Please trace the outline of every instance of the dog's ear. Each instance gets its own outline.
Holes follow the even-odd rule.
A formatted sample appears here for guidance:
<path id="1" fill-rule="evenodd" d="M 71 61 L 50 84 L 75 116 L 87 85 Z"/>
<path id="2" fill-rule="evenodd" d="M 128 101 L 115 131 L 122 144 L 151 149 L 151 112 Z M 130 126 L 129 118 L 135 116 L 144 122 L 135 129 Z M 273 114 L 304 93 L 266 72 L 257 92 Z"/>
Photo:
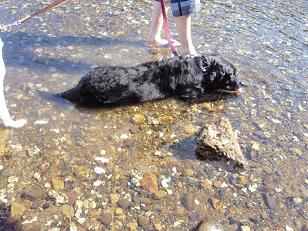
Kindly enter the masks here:
<path id="1" fill-rule="evenodd" d="M 196 62 L 197 66 L 203 71 L 201 72 L 206 72 L 209 65 L 209 64 L 205 57 L 201 57 L 197 59 Z"/>

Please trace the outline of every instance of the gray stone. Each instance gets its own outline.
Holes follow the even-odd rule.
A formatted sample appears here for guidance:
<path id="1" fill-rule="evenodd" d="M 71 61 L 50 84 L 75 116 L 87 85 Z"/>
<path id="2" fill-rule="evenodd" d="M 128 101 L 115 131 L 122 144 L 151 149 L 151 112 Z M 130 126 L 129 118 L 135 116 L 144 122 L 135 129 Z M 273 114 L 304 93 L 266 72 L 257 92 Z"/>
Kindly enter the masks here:
<path id="1" fill-rule="evenodd" d="M 103 214 L 100 220 L 104 225 L 108 226 L 112 223 L 113 219 L 113 217 L 112 213 L 108 212 L 107 212 L 103 213 Z"/>
<path id="2" fill-rule="evenodd" d="M 43 193 L 43 192 L 40 186 L 38 185 L 28 185 L 24 188 L 22 196 L 23 199 L 27 199 L 32 201 L 36 201 L 42 199 Z"/>
<path id="3" fill-rule="evenodd" d="M 183 196 L 182 201 L 181 201 L 184 207 L 189 211 L 193 210 L 195 206 L 195 195 L 192 193 L 187 193 L 187 194 Z"/>
<path id="4" fill-rule="evenodd" d="M 232 128 L 231 124 L 227 118 L 221 117 L 223 118 L 214 118 L 206 121 L 200 134 L 197 143 L 196 150 L 196 154 L 200 159 L 213 160 L 220 160 L 225 159 L 233 163 L 237 167 L 244 167 L 248 165 L 239 145 L 238 140 L 237 134 Z"/>
<path id="5" fill-rule="evenodd" d="M 3 169 L 1 173 L 1 177 L 2 176 L 5 178 L 12 176 L 16 175 L 15 174 L 14 168 L 13 170 L 11 167 L 7 167 Z"/>
<path id="6" fill-rule="evenodd" d="M 267 193 L 264 193 L 263 196 L 264 201 L 266 205 L 269 209 L 275 209 L 279 206 L 278 205 L 277 201 L 275 197 Z"/>
<path id="7" fill-rule="evenodd" d="M 118 202 L 119 207 L 123 209 L 129 209 L 130 205 L 131 207 L 131 202 L 128 200 L 124 198 L 122 200 L 121 198 Z"/>
<path id="8" fill-rule="evenodd" d="M 192 211 L 194 212 L 190 212 L 189 215 L 188 214 L 190 220 L 192 221 L 196 221 L 200 220 L 201 216 L 202 218 L 201 214 L 197 213 L 199 212 Z"/>
<path id="9" fill-rule="evenodd" d="M 218 231 L 222 231 L 224 230 L 222 226 L 222 225 L 209 222 L 204 221 L 202 222 L 201 222 L 198 226 L 196 230 L 199 231 L 209 231 L 213 230 Z"/>
<path id="10" fill-rule="evenodd" d="M 139 216 L 137 220 L 137 222 L 139 226 L 139 227 L 143 227 L 143 228 L 147 227 L 149 223 L 148 219 L 144 216 Z"/>

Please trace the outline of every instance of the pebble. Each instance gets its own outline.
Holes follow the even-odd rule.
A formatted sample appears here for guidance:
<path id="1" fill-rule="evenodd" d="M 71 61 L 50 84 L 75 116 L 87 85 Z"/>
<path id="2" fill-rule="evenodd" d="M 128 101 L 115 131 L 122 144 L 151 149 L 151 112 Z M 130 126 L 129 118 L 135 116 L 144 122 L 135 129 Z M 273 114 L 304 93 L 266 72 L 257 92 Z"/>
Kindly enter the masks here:
<path id="1" fill-rule="evenodd" d="M 141 124 L 145 122 L 145 117 L 141 114 L 135 114 L 133 118 L 133 121 L 137 124 Z"/>
<path id="2" fill-rule="evenodd" d="M 119 207 L 126 210 L 127 209 L 129 209 L 131 205 L 131 203 L 128 199 L 122 198 L 124 199 L 120 199 L 118 202 Z"/>
<path id="3" fill-rule="evenodd" d="M 70 192 L 65 192 L 66 196 L 67 196 L 68 204 L 69 205 L 74 206 L 76 201 L 77 201 L 78 197 L 76 193 L 72 191 L 68 191 Z"/>
<path id="4" fill-rule="evenodd" d="M 48 203 L 44 203 L 42 207 L 44 209 L 48 209 L 50 206 L 50 204 Z"/>
<path id="5" fill-rule="evenodd" d="M 40 180 L 41 176 L 42 175 L 38 172 L 35 172 L 33 176 L 34 179 L 36 180 Z"/>
<path id="6" fill-rule="evenodd" d="M 78 231 L 77 227 L 73 222 L 72 224 L 71 222 L 69 231 Z"/>
<path id="7" fill-rule="evenodd" d="M 33 202 L 30 207 L 30 209 L 33 209 L 34 210 L 39 208 L 40 206 L 40 204 L 36 202 Z"/>
<path id="8" fill-rule="evenodd" d="M 53 228 L 49 228 L 48 231 L 61 231 L 61 229 L 57 227 L 51 227 Z"/>
<path id="9" fill-rule="evenodd" d="M 138 224 L 136 223 L 129 223 L 126 228 L 127 228 L 128 231 L 137 231 Z"/>
<path id="10" fill-rule="evenodd" d="M 218 180 L 213 183 L 214 187 L 219 188 L 222 186 L 222 182 Z"/>
<path id="11" fill-rule="evenodd" d="M 294 229 L 287 225 L 286 225 L 285 229 L 286 227 L 286 231 L 294 231 Z"/>
<path id="12" fill-rule="evenodd" d="M 210 199 L 211 204 L 214 209 L 219 210 L 221 207 L 222 209 L 223 204 L 221 200 L 222 199 L 220 199 L 216 197 Z"/>
<path id="13" fill-rule="evenodd" d="M 209 222 L 207 222 L 203 221 L 199 226 L 197 231 L 224 231 L 224 229 L 220 224 L 216 224 Z"/>
<path id="14" fill-rule="evenodd" d="M 159 223 L 155 223 L 154 226 L 155 230 L 158 231 L 162 231 L 163 229 L 162 225 Z"/>
<path id="15" fill-rule="evenodd" d="M 7 178 L 14 175 L 15 173 L 14 169 L 10 167 L 8 167 L 4 168 L 1 172 L 1 175 L 5 178 Z"/>
<path id="16" fill-rule="evenodd" d="M 14 176 L 10 176 L 8 179 L 8 183 L 14 183 L 18 182 L 18 177 Z"/>
<path id="17" fill-rule="evenodd" d="M 107 212 L 103 213 L 103 214 L 100 220 L 104 225 L 108 226 L 112 223 L 113 219 L 113 217 L 112 213 L 108 212 Z"/>
<path id="18" fill-rule="evenodd" d="M 118 202 L 120 199 L 120 194 L 110 194 L 109 198 L 110 202 L 110 203 L 114 204 L 118 203 Z"/>
<path id="19" fill-rule="evenodd" d="M 55 191 L 56 190 L 51 190 L 49 191 L 48 192 L 48 196 L 51 196 L 49 197 L 54 198 L 57 204 L 63 204 L 67 203 L 67 197 L 64 193 Z"/>
<path id="20" fill-rule="evenodd" d="M 140 181 L 140 186 L 145 190 L 152 193 L 157 193 L 158 191 L 158 183 L 156 175 L 152 173 L 147 173 L 146 172 Z"/>
<path id="21" fill-rule="evenodd" d="M 93 186 L 96 187 L 97 187 L 103 184 L 105 182 L 101 180 L 97 180 L 93 182 Z"/>
<path id="22" fill-rule="evenodd" d="M 257 184 L 253 184 L 248 186 L 248 190 L 251 192 L 255 192 L 257 189 L 258 185 Z"/>
<path id="23" fill-rule="evenodd" d="M 252 229 L 248 226 L 241 226 L 241 231 L 250 231 Z"/>
<path id="24" fill-rule="evenodd" d="M 184 129 L 185 133 L 190 134 L 188 135 L 194 134 L 198 132 L 198 127 L 194 126 L 194 125 L 190 123 L 188 124 L 184 127 Z"/>
<path id="25" fill-rule="evenodd" d="M 195 211 L 191 212 L 190 212 L 188 216 L 191 221 L 196 221 L 200 220 L 201 216 L 198 212 L 193 212 Z"/>
<path id="26" fill-rule="evenodd" d="M 246 185 L 248 182 L 247 178 L 244 176 L 238 176 L 236 180 L 237 182 L 237 184 L 244 185 Z"/>
<path id="27" fill-rule="evenodd" d="M 301 156 L 303 155 L 301 150 L 297 148 L 291 148 L 288 150 L 295 154 Z"/>
<path id="28" fill-rule="evenodd" d="M 105 157 L 96 157 L 95 160 L 101 162 L 102 164 L 109 163 L 109 159 Z"/>
<path id="29" fill-rule="evenodd" d="M 296 205 L 300 204 L 303 200 L 299 197 L 294 197 L 293 199 L 293 203 Z"/>
<path id="30" fill-rule="evenodd" d="M 186 214 L 186 209 L 184 207 L 180 206 L 178 206 L 177 208 L 176 206 L 175 213 L 176 215 L 180 217 L 187 215 Z"/>
<path id="31" fill-rule="evenodd" d="M 253 141 L 252 144 L 252 149 L 256 150 L 257 151 L 261 150 L 260 149 L 260 144 Z"/>
<path id="32" fill-rule="evenodd" d="M 201 185 L 204 189 L 211 190 L 212 188 L 212 182 L 210 180 L 206 179 L 205 180 L 201 180 L 199 181 Z"/>
<path id="33" fill-rule="evenodd" d="M 265 193 L 264 192 L 263 197 L 264 201 L 266 205 L 269 209 L 275 209 L 279 206 L 278 205 L 277 201 L 275 197 L 270 195 L 271 194 Z"/>
<path id="34" fill-rule="evenodd" d="M 171 177 L 167 177 L 169 178 L 163 178 L 165 179 L 161 180 L 161 184 L 163 188 L 168 188 L 169 186 L 170 181 L 171 183 Z"/>
<path id="35" fill-rule="evenodd" d="M 89 207 L 93 209 L 95 209 L 97 206 L 96 202 L 92 200 L 90 201 L 89 202 Z"/>
<path id="36" fill-rule="evenodd" d="M 18 218 L 22 216 L 26 210 L 26 208 L 24 204 L 17 202 L 12 202 L 11 205 L 11 217 L 16 218 Z"/>
<path id="37" fill-rule="evenodd" d="M 115 211 L 115 215 L 119 216 L 123 214 L 124 214 L 124 212 L 122 208 L 116 208 Z"/>
<path id="38" fill-rule="evenodd" d="M 25 199 L 33 201 L 36 201 L 41 199 L 43 195 L 43 192 L 40 186 L 38 185 L 26 185 L 24 189 L 22 194 L 22 198 Z"/>
<path id="39" fill-rule="evenodd" d="M 67 217 L 74 217 L 74 208 L 72 206 L 68 205 L 63 205 L 62 208 L 62 214 Z"/>
<path id="40" fill-rule="evenodd" d="M 138 217 L 137 222 L 139 226 L 139 227 L 143 227 L 144 228 L 148 226 L 149 222 L 147 218 L 147 217 L 141 215 L 141 216 Z"/>
<path id="41" fill-rule="evenodd" d="M 195 207 L 195 194 L 191 193 L 186 193 L 188 194 L 184 195 L 181 202 L 185 208 L 189 211 L 192 211 Z"/>
<path id="42" fill-rule="evenodd" d="M 190 177 L 192 177 L 194 174 L 194 170 L 189 168 L 188 167 L 185 171 L 186 175 Z"/>
<path id="43" fill-rule="evenodd" d="M 164 190 L 160 190 L 156 193 L 155 194 L 155 199 L 158 199 L 159 200 L 167 196 L 167 192 Z"/>
<path id="44" fill-rule="evenodd" d="M 95 167 L 94 170 L 95 173 L 99 175 L 101 174 L 105 174 L 106 172 L 106 170 L 104 168 L 100 167 Z"/>
<path id="45" fill-rule="evenodd" d="M 131 134 L 135 134 L 139 132 L 141 130 L 139 128 L 134 126 L 135 127 L 131 127 L 129 130 L 129 131 Z"/>
<path id="46" fill-rule="evenodd" d="M 57 191 L 65 189 L 64 188 L 64 181 L 62 179 L 56 178 L 52 178 L 52 184 L 53 188 Z"/>

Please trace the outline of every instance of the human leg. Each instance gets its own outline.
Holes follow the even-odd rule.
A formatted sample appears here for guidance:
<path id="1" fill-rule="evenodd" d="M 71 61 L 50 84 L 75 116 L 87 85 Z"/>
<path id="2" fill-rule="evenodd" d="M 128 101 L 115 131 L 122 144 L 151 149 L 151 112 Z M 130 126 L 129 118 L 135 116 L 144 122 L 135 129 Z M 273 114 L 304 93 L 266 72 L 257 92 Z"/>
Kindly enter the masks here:
<path id="1" fill-rule="evenodd" d="M 181 46 L 181 51 L 180 53 L 182 56 L 187 55 L 197 55 L 197 53 L 193 45 L 191 33 L 191 14 L 199 10 L 200 8 L 200 0 L 171 0 L 171 7 L 172 13 L 175 18 L 177 29 L 179 35 L 179 39 Z"/>
<path id="2" fill-rule="evenodd" d="M 163 46 L 168 44 L 168 42 L 166 39 L 162 39 L 161 36 L 161 32 L 163 24 L 163 18 L 160 1 L 153 1 L 153 8 L 152 13 L 151 24 L 149 34 L 146 42 L 147 42 L 148 45 L 153 46 Z M 173 40 L 171 41 L 175 44 L 172 45 L 178 46 L 179 44 L 177 41 Z M 169 6 L 166 5 L 166 11 L 168 11 L 169 7 Z"/>
<path id="3" fill-rule="evenodd" d="M 3 85 L 6 72 L 5 65 L 3 60 L 2 51 L 3 43 L 0 37 L 0 121 L 1 119 L 5 127 L 19 128 L 25 125 L 26 121 L 27 120 L 20 120 L 14 121 L 11 117 L 8 110 L 5 99 L 4 94 L 4 89 Z"/>
<path id="4" fill-rule="evenodd" d="M 175 17 L 176 27 L 177 25 L 177 30 L 179 35 L 179 39 L 181 46 L 181 50 L 180 54 L 183 56 L 188 55 L 197 55 L 197 53 L 193 45 L 191 33 L 191 14 L 187 15 Z"/>

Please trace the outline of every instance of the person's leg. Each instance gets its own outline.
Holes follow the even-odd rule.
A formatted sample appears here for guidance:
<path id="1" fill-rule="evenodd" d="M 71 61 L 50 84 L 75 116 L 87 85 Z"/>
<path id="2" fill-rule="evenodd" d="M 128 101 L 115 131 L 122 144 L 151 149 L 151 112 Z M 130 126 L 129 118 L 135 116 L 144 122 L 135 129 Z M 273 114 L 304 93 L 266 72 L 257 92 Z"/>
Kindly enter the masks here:
<path id="1" fill-rule="evenodd" d="M 177 29 L 179 36 L 179 40 L 181 44 L 181 51 L 180 53 L 182 56 L 187 55 L 197 55 L 197 53 L 194 48 L 192 40 L 191 31 L 191 14 L 197 12 L 200 8 L 200 0 L 170 0 L 170 2 L 172 13 L 175 18 Z"/>
<path id="2" fill-rule="evenodd" d="M 161 32 L 163 24 L 163 18 L 160 1 L 153 1 L 153 9 L 152 13 L 151 24 L 149 34 L 146 43 L 151 46 L 163 46 L 168 44 L 168 42 L 166 39 L 162 39 L 161 36 Z M 175 46 L 179 45 L 177 41 L 172 40 Z M 166 12 L 167 10 L 168 12 L 169 6 L 166 5 Z"/>
<path id="3" fill-rule="evenodd" d="M 5 127 L 19 128 L 25 125 L 26 124 L 26 120 L 20 120 L 14 121 L 11 117 L 8 110 L 5 99 L 4 94 L 4 87 L 3 87 L 5 75 L 6 73 L 5 65 L 3 60 L 2 51 L 3 43 L 0 37 L 0 121 L 2 120 L 3 123 Z"/>
<path id="4" fill-rule="evenodd" d="M 197 55 L 197 53 L 193 45 L 191 33 L 191 14 L 187 15 L 175 17 L 176 27 L 177 25 L 177 30 L 179 35 L 179 39 L 181 46 L 181 50 L 180 54 L 183 56 L 188 55 Z"/>

